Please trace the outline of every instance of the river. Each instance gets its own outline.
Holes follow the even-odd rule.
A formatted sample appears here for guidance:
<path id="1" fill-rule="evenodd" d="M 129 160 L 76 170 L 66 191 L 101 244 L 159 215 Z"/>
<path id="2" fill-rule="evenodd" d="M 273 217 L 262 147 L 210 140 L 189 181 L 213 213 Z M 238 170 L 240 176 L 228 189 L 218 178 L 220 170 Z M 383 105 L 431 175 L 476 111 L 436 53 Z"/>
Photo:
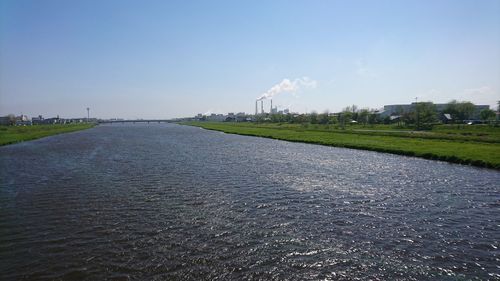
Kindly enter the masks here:
<path id="1" fill-rule="evenodd" d="M 500 175 L 499 171 L 395 155 L 235 135 L 172 124 L 109 124 L 82 131 L 54 136 L 0 148 L 0 280 L 165 280 L 259 279 L 270 280 L 415 280 L 500 279 Z"/>

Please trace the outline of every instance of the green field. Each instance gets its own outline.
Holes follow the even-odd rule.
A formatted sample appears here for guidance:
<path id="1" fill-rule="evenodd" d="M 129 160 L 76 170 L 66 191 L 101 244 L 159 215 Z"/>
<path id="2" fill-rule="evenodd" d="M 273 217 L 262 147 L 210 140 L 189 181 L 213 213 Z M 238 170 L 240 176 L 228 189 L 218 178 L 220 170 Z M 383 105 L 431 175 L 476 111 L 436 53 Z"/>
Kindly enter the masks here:
<path id="1" fill-rule="evenodd" d="M 500 169 L 500 127 L 472 126 L 468 127 L 453 125 L 436 126 L 430 131 L 397 130 L 393 128 L 381 126 L 372 127 L 354 126 L 344 130 L 326 125 L 312 125 L 265 123 L 266 124 L 243 123 L 196 122 L 184 122 L 180 124 L 201 127 L 207 129 L 221 131 L 229 133 L 270 138 L 289 141 L 311 143 L 332 146 L 376 151 L 431 159 L 491 168 Z"/>
<path id="2" fill-rule="evenodd" d="M 52 135 L 76 131 L 91 128 L 96 124 L 90 123 L 82 123 L 80 124 L 64 124 L 44 125 L 22 126 L 0 126 L 0 145 L 5 145 L 25 141 L 36 139 Z"/>

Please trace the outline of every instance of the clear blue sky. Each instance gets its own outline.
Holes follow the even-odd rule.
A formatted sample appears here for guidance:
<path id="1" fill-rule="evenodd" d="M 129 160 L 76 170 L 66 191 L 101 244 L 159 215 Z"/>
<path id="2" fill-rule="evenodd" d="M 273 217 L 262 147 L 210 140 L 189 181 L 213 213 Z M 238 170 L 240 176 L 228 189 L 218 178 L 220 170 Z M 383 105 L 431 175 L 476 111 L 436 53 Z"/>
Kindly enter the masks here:
<path id="1" fill-rule="evenodd" d="M 84 116 L 88 105 L 93 116 L 105 118 L 163 118 L 187 116 L 208 112 L 253 112 L 256 98 L 284 79 L 308 77 L 316 82 L 316 87 L 302 87 L 295 94 L 284 93 L 272 99 L 275 105 L 288 106 L 294 111 L 337 111 L 350 104 L 377 109 L 385 104 L 408 103 L 416 99 L 443 102 L 455 99 L 493 105 L 500 99 L 500 1 L 477 0 L 357 1 L 175 1 L 73 0 L 45 1 L 0 0 L 0 114 L 20 114 L 71 117 Z"/>

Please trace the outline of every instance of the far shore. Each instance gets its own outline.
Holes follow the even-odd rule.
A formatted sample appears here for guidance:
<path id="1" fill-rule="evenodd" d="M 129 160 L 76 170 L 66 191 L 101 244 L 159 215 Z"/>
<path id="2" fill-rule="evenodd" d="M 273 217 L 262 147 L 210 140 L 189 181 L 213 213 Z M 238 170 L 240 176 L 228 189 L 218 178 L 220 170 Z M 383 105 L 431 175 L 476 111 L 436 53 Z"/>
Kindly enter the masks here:
<path id="1" fill-rule="evenodd" d="M 0 126 L 0 146 L 26 141 L 37 139 L 53 135 L 77 131 L 91 128 L 96 125 L 93 123 L 79 123 L 77 124 L 62 124 L 42 125 L 20 126 Z"/>

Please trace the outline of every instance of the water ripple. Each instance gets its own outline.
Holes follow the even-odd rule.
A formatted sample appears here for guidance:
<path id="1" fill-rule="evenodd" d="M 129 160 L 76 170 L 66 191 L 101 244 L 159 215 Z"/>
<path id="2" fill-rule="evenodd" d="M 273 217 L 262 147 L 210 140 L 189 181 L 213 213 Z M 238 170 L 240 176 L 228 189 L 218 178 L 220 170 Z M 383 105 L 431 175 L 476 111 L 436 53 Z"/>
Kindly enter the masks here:
<path id="1" fill-rule="evenodd" d="M 393 155 L 224 134 L 176 125 L 122 125 L 114 124 L 0 148 L 0 280 L 26 279 L 47 280 L 145 279 L 150 280 L 178 279 L 209 280 L 217 279 L 312 280 L 453 280 L 460 279 L 499 280 L 500 174 L 496 171 Z"/>

